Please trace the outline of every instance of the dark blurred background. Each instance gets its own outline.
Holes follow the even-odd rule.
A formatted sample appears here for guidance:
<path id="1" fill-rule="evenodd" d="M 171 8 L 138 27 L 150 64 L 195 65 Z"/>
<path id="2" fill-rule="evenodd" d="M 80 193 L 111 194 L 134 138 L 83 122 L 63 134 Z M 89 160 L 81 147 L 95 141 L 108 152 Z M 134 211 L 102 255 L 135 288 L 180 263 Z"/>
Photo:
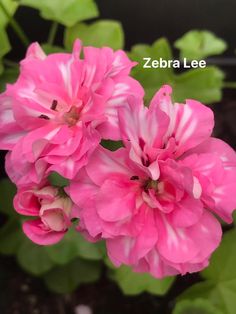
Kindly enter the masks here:
<path id="1" fill-rule="evenodd" d="M 220 37 L 224 38 L 230 47 L 227 55 L 232 55 L 236 47 L 236 15 L 236 0 L 145 0 L 98 0 L 97 2 L 103 18 L 113 18 L 122 21 L 126 36 L 126 48 L 129 49 L 132 45 L 140 42 L 151 43 L 156 39 L 163 36 L 168 38 L 171 42 L 182 36 L 186 32 L 193 28 L 202 29 L 206 29 L 214 32 Z"/>
<path id="2" fill-rule="evenodd" d="M 138 43 L 151 43 L 158 38 L 163 36 L 168 38 L 172 42 L 191 29 L 206 29 L 214 32 L 217 36 L 221 37 L 228 43 L 229 48 L 224 55 L 233 57 L 236 46 L 236 0 L 209 0 L 205 1 L 201 0 L 96 0 L 100 11 L 100 18 L 115 19 L 120 20 L 124 28 L 126 40 L 126 49 L 130 49 L 131 46 Z M 32 9 L 21 7 L 17 12 L 16 17 L 32 41 L 46 41 L 48 33 L 51 23 L 41 19 L 37 11 Z M 14 53 L 17 58 L 24 55 L 24 49 L 21 44 L 17 42 L 17 49 Z M 57 36 L 57 44 L 62 44 L 62 27 Z"/>

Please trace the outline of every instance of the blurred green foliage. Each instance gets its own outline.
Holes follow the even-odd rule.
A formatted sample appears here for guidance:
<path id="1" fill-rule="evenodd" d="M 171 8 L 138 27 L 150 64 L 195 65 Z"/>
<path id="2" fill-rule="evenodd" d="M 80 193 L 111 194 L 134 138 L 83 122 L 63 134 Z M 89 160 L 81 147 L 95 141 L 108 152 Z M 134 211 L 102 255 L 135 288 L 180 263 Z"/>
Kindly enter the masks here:
<path id="1" fill-rule="evenodd" d="M 201 282 L 194 285 L 188 289 L 180 296 L 180 300 L 194 300 L 197 298 L 207 299 L 214 306 L 218 309 L 222 311 L 223 314 L 234 314 L 236 307 L 236 244 L 235 240 L 236 236 L 236 230 L 233 229 L 225 233 L 223 240 L 219 248 L 213 254 L 209 267 L 200 273 L 205 280 Z"/>
<path id="2" fill-rule="evenodd" d="M 167 39 L 161 38 L 153 43 L 151 46 L 143 44 L 133 46 L 129 55 L 131 58 L 139 63 L 132 71 L 133 76 L 144 86 L 146 103 L 148 103 L 158 89 L 164 84 L 170 84 L 173 88 L 173 99 L 178 102 L 183 102 L 185 99 L 190 98 L 196 99 L 206 104 L 221 101 L 224 75 L 220 69 L 214 66 L 208 66 L 205 68 L 200 68 L 187 70 L 179 74 L 176 73 L 173 68 L 143 68 L 145 62 L 142 58 L 149 57 L 156 59 L 162 58 L 166 60 L 173 60 L 173 55 L 171 47 Z"/>
<path id="3" fill-rule="evenodd" d="M 0 40 L 1 44 L 0 49 L 0 59 L 6 55 L 10 50 L 11 49 L 7 34 L 5 31 L 6 30 L 0 29 Z M 3 68 L 2 71 L 1 70 L 0 75 L 3 71 Z"/>
<path id="4" fill-rule="evenodd" d="M 52 270 L 45 274 L 44 280 L 49 289 L 55 292 L 60 293 L 67 293 L 71 292 L 81 284 L 91 283 L 96 281 L 100 278 L 101 272 L 101 268 L 102 264 L 98 262 L 94 261 L 88 261 L 78 258 L 63 266 L 59 266 L 52 269 Z"/>
<path id="5" fill-rule="evenodd" d="M 45 247 L 38 246 L 29 241 L 23 234 L 21 230 L 21 219 L 15 212 L 13 208 L 13 198 L 16 191 L 14 185 L 7 178 L 0 182 L 0 213 L 7 217 L 6 222 L 0 229 L 0 254 L 15 255 L 19 263 L 24 270 L 36 276 L 41 276 L 48 288 L 58 293 L 67 293 L 72 291 L 81 284 L 97 281 L 100 277 L 104 268 L 107 276 L 117 284 L 125 295 L 134 295 L 146 292 L 161 296 L 165 295 L 174 281 L 174 277 L 161 280 L 155 279 L 148 274 L 137 274 L 127 267 L 123 266 L 117 269 L 111 266 L 107 261 L 105 246 L 103 242 L 94 244 L 88 242 L 78 233 L 74 231 L 68 232 L 63 241 L 53 246 Z M 85 45 L 108 46 L 117 49 L 124 47 L 124 34 L 120 22 L 109 20 L 99 20 L 87 23 L 83 21 L 97 17 L 99 13 L 95 1 L 91 0 L 39 0 L 0 0 L 0 91 L 4 91 L 6 83 L 14 82 L 18 74 L 18 65 L 11 61 L 6 59 L 6 54 L 12 49 L 6 30 L 8 22 L 25 45 L 28 40 L 20 26 L 13 17 L 19 5 L 28 6 L 39 10 L 42 18 L 52 21 L 52 26 L 47 43 L 41 43 L 47 53 L 70 51 L 74 40 L 78 37 L 82 39 Z M 166 38 L 160 38 L 151 45 L 141 44 L 134 45 L 129 53 L 130 58 L 140 63 L 132 70 L 132 75 L 144 86 L 146 93 L 145 99 L 148 102 L 158 88 L 165 84 L 171 84 L 174 90 L 173 98 L 177 101 L 182 101 L 187 98 L 194 98 L 206 103 L 213 103 L 221 100 L 224 80 L 224 74 L 219 68 L 212 66 L 202 69 L 193 69 L 177 74 L 172 68 L 160 69 L 143 69 L 143 57 L 150 57 L 154 59 L 162 58 L 168 60 L 173 59 L 172 47 Z M 234 314 L 236 307 L 236 249 L 235 244 L 236 230 L 231 230 L 225 235 L 222 245 L 213 256 L 211 264 L 202 274 L 203 281 L 194 285 L 185 291 L 178 299 L 173 314 Z M 199 31 L 195 30 L 189 32 L 175 42 L 175 46 L 180 52 L 180 58 L 195 59 L 200 59 L 223 53 L 227 46 L 225 42 L 208 31 Z M 57 23 L 64 25 L 64 48 L 53 45 L 57 29 Z M 51 183 L 62 186 L 68 183 L 56 173 L 50 176 Z M 113 150 L 120 147 L 120 142 L 114 143 L 104 140 L 103 145 Z"/>
<path id="6" fill-rule="evenodd" d="M 227 44 L 222 39 L 218 38 L 212 33 L 208 31 L 203 31 L 193 30 L 188 32 L 181 38 L 176 41 L 174 45 L 180 50 L 180 59 L 186 58 L 190 60 L 196 59 L 198 60 L 203 59 L 210 56 L 222 54 L 227 48 Z"/>
<path id="7" fill-rule="evenodd" d="M 110 265 L 111 269 L 109 273 L 109 277 L 116 282 L 123 292 L 124 294 L 129 295 L 135 295 L 139 294 L 143 292 L 148 292 L 160 296 L 165 295 L 171 286 L 174 280 L 174 277 L 170 277 L 159 280 L 146 273 L 138 273 L 134 272 L 131 268 L 126 266 L 122 266 L 118 268 L 112 267 Z"/>
<path id="8" fill-rule="evenodd" d="M 100 20 L 88 25 L 81 23 L 77 24 L 72 27 L 66 29 L 65 34 L 64 42 L 66 49 L 71 50 L 74 42 L 76 38 L 80 38 L 85 46 L 90 45 L 94 45 L 92 46 L 99 47 L 108 46 L 114 49 L 122 49 L 124 45 L 124 35 L 122 27 L 120 23 L 116 21 L 108 20 Z"/>
<path id="9" fill-rule="evenodd" d="M 9 0 L 1 0 L 0 3 L 1 1 L 0 8 L 1 6 L 0 13 L 0 28 L 6 30 L 6 26 L 7 26 L 9 22 L 9 18 L 13 16 L 15 13 L 19 5 L 17 1 Z M 8 14 L 5 13 L 7 12 Z"/>
<path id="10" fill-rule="evenodd" d="M 34 0 L 21 0 L 18 2 L 22 5 L 28 6 L 39 10 L 41 14 L 42 18 L 58 22 L 68 27 L 75 25 L 78 22 L 89 19 L 97 17 L 99 14 L 95 1 L 91 0 L 68 0 L 64 1 L 58 0 L 42 0 L 38 1 Z"/>
<path id="11" fill-rule="evenodd" d="M 220 310 L 213 306 L 210 302 L 205 299 L 202 299 L 198 298 L 194 300 L 183 300 L 177 303 L 177 304 L 173 312 L 173 314 L 224 314 Z"/>

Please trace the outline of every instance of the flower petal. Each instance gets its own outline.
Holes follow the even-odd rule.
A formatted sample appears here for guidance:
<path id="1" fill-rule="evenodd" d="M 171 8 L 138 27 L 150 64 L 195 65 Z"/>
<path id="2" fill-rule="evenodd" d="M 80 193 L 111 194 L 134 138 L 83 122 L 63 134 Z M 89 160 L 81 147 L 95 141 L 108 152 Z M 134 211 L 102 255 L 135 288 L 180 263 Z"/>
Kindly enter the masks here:
<path id="1" fill-rule="evenodd" d="M 65 232 L 56 232 L 49 230 L 43 229 L 45 228 L 42 223 L 41 220 L 31 220 L 23 223 L 23 230 L 27 237 L 32 241 L 37 244 L 42 245 L 50 245 L 55 244 L 62 240 L 65 234 Z"/>

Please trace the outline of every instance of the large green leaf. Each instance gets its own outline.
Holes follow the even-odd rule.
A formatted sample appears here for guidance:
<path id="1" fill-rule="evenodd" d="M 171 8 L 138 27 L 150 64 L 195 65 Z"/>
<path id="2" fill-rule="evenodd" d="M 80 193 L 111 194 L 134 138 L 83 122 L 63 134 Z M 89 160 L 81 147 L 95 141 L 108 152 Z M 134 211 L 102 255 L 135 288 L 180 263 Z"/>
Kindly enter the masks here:
<path id="1" fill-rule="evenodd" d="M 9 21 L 14 14 L 17 9 L 18 5 L 19 4 L 15 1 L 11 0 L 1 0 L 0 3 L 0 76 L 3 72 L 3 65 L 1 59 L 11 50 L 11 46 L 8 37 L 6 30 L 6 27 Z"/>
<path id="2" fill-rule="evenodd" d="M 194 69 L 187 71 L 182 74 L 175 76 L 175 82 L 173 85 L 173 96 L 176 101 L 181 102 L 185 100 L 190 98 L 198 100 L 204 103 L 210 103 L 220 101 L 222 97 L 223 80 L 224 76 L 223 72 L 217 68 L 212 66 L 208 66 L 210 67 Z"/>
<path id="3" fill-rule="evenodd" d="M 69 230 L 63 239 L 63 240 L 56 244 L 52 246 L 45 247 L 46 250 L 49 256 L 54 263 L 60 265 L 64 265 L 72 261 L 77 255 L 78 257 L 78 251 L 77 246 L 75 242 L 77 238 L 75 232 L 72 231 L 74 230 Z"/>
<path id="4" fill-rule="evenodd" d="M 53 262 L 59 265 L 64 265 L 71 261 L 77 257 L 81 257 L 85 259 L 92 260 L 98 260 L 102 259 L 103 255 L 102 249 L 100 244 L 92 243 L 87 241 L 77 232 L 72 229 L 67 232 L 67 233 L 63 240 L 57 244 L 52 246 L 46 247 L 49 257 L 51 258 Z"/>
<path id="5" fill-rule="evenodd" d="M 38 276 L 43 274 L 50 270 L 53 266 L 54 264 L 51 259 L 50 259 L 46 250 L 45 247 L 37 245 L 33 243 L 29 240 L 25 238 L 24 242 L 21 245 L 17 253 L 17 259 L 22 268 L 28 272 L 34 275 Z"/>
<path id="6" fill-rule="evenodd" d="M 9 52 L 11 48 L 8 38 L 7 34 L 5 30 L 0 28 L 0 44 L 1 42 L 0 47 L 0 59 Z"/>
<path id="7" fill-rule="evenodd" d="M 133 46 L 131 51 L 129 54 L 130 58 L 138 62 L 138 65 L 132 70 L 132 74 L 143 86 L 145 90 L 145 98 L 148 102 L 157 90 L 164 84 L 168 84 L 173 85 L 174 79 L 174 73 L 172 68 L 161 68 L 157 69 L 151 68 L 143 68 L 145 61 L 143 58 L 149 58 L 158 60 L 158 59 L 162 58 L 166 60 L 172 60 L 173 58 L 172 52 L 169 43 L 165 38 L 161 38 L 155 42 L 152 46 L 141 44 Z"/>
<path id="8" fill-rule="evenodd" d="M 198 299 L 194 300 L 183 300 L 177 303 L 177 304 L 173 312 L 171 313 L 176 314 L 223 314 L 222 312 L 215 307 L 208 301 L 204 299 Z"/>
<path id="9" fill-rule="evenodd" d="M 236 280 L 236 240 L 235 242 L 236 236 L 236 230 L 234 229 L 224 234 L 223 240 L 220 246 L 217 251 L 213 255 L 211 261 L 210 266 L 203 271 L 202 274 L 204 278 L 215 281 L 215 282 L 231 280 Z"/>
<path id="10" fill-rule="evenodd" d="M 1 0 L 2 5 L 5 9 L 7 11 L 7 15 L 4 11 L 0 4 L 0 29 L 3 29 L 8 24 L 9 20 L 9 16 L 13 16 L 17 9 L 18 5 L 19 5 L 17 1 L 11 0 Z"/>
<path id="11" fill-rule="evenodd" d="M 49 289 L 55 292 L 60 293 L 68 293 L 72 291 L 80 284 L 93 282 L 98 280 L 100 276 L 101 268 L 101 264 L 97 262 L 92 262 L 86 261 L 79 259 L 77 259 L 64 266 L 55 268 L 45 275 L 44 278 L 45 282 Z"/>
<path id="12" fill-rule="evenodd" d="M 56 21 L 64 25 L 69 27 L 74 25 L 79 22 L 88 19 L 93 18 L 98 16 L 98 10 L 96 5 L 93 0 L 68 0 L 64 1 L 58 0 L 42 0 L 38 1 L 34 0 L 20 0 L 20 4 L 32 7 L 39 10 L 43 18 L 51 20 Z"/>
<path id="13" fill-rule="evenodd" d="M 66 30 L 65 35 L 64 42 L 67 49 L 71 50 L 73 43 L 76 38 L 80 38 L 85 46 L 92 45 L 98 47 L 108 46 L 114 49 L 118 49 L 123 48 L 124 44 L 124 34 L 122 26 L 119 22 L 111 20 L 100 20 L 89 25 L 83 24 L 85 23 L 80 23 Z"/>
<path id="14" fill-rule="evenodd" d="M 15 82 L 19 73 L 19 71 L 17 67 L 15 68 L 10 68 L 5 70 L 0 77 L 0 92 L 3 92 L 5 90 L 6 86 L 6 84 Z"/>
<path id="15" fill-rule="evenodd" d="M 226 50 L 227 46 L 226 42 L 221 39 L 217 37 L 212 33 L 208 31 L 203 31 L 193 30 L 188 32 L 182 37 L 175 42 L 175 47 L 180 49 L 180 55 L 181 59 L 186 58 L 190 60 L 195 59 L 199 60 L 213 55 L 218 55 L 222 53 Z"/>
<path id="16" fill-rule="evenodd" d="M 223 80 L 224 76 L 222 72 L 218 68 L 211 66 L 204 68 L 192 69 L 179 74 L 174 73 L 173 67 L 167 68 L 144 68 L 144 58 L 151 58 L 151 60 L 158 60 L 161 58 L 168 61 L 173 59 L 170 45 L 166 39 L 158 39 L 152 46 L 144 45 L 138 45 L 134 46 L 129 54 L 131 58 L 139 63 L 133 70 L 132 74 L 143 86 L 145 90 L 145 99 L 148 103 L 155 93 L 162 85 L 167 84 L 171 85 L 173 88 L 173 99 L 178 102 L 181 102 L 187 98 L 192 98 L 207 103 L 212 103 L 220 100 L 222 95 Z"/>
<path id="17" fill-rule="evenodd" d="M 0 76 L 3 73 L 4 69 L 2 61 L 2 58 L 9 52 L 11 48 L 10 43 L 8 39 L 7 33 L 6 33 L 5 29 L 1 28 L 0 29 Z"/>
<path id="18" fill-rule="evenodd" d="M 180 299 L 190 299 L 201 298 L 208 299 L 215 307 L 219 309 L 225 314 L 235 314 L 236 304 L 236 240 L 236 230 L 230 230 L 225 234 L 222 242 L 218 250 L 214 253 L 212 258 L 210 262 L 210 266 L 202 272 L 202 276 L 207 280 L 196 284 L 184 292 Z"/>
<path id="19" fill-rule="evenodd" d="M 59 46 L 52 45 L 47 43 L 42 44 L 41 46 L 43 50 L 46 54 L 58 53 L 62 53 L 66 52 L 65 49 Z"/>
<path id="20" fill-rule="evenodd" d="M 1 77 L 1 76 L 4 70 L 4 67 L 1 60 L 0 61 L 0 79 Z"/>
<path id="21" fill-rule="evenodd" d="M 104 246 L 104 242 L 101 241 L 97 243 L 93 243 L 89 242 L 86 240 L 79 234 L 78 235 L 77 245 L 78 251 L 78 256 L 85 259 L 92 260 L 101 260 L 104 256 L 106 251 Z"/>
<path id="22" fill-rule="evenodd" d="M 174 277 L 168 277 L 164 279 L 160 280 L 153 277 L 149 274 L 145 273 L 136 273 L 132 271 L 132 269 L 126 266 L 122 266 L 117 269 L 110 270 L 110 276 L 120 287 L 124 294 L 129 295 L 135 295 L 139 294 L 143 292 L 148 292 L 157 295 L 163 295 L 167 292 L 174 280 Z"/>
<path id="23" fill-rule="evenodd" d="M 16 193 L 16 186 L 8 179 L 3 179 L 1 180 L 0 181 L 0 212 L 10 216 L 15 216 L 17 215 L 13 207 L 13 199 Z"/>

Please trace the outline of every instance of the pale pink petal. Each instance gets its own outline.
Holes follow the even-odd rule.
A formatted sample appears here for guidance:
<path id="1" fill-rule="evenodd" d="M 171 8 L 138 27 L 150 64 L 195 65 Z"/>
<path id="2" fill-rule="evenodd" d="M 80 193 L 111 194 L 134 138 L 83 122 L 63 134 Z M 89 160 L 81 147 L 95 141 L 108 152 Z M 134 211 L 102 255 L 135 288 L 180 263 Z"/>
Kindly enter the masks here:
<path id="1" fill-rule="evenodd" d="M 84 204 L 89 200 L 94 199 L 94 198 L 98 191 L 98 186 L 95 185 L 88 176 L 85 170 L 85 168 L 83 168 L 77 173 L 77 178 L 71 181 L 69 186 L 65 189 L 67 194 L 71 197 L 71 198 L 79 207 L 83 208 Z"/>
<path id="2" fill-rule="evenodd" d="M 89 163 L 86 167 L 87 172 L 92 181 L 96 184 L 100 185 L 107 179 L 112 179 L 113 176 L 127 177 L 128 175 L 129 179 L 133 174 L 126 164 L 126 160 L 127 156 L 125 150 L 122 148 L 114 152 L 112 152 L 101 147 L 92 154 L 90 158 Z"/>
<path id="3" fill-rule="evenodd" d="M 213 113 L 210 109 L 199 102 L 192 100 L 187 100 L 185 104 L 172 104 L 170 96 L 172 91 L 169 86 L 163 86 L 154 97 L 151 103 L 150 107 L 158 106 L 169 116 L 170 120 L 169 128 L 165 136 L 165 141 L 168 141 L 172 136 L 175 140 L 177 145 L 176 155 L 177 157 L 181 155 L 188 150 L 198 145 L 208 139 L 212 132 L 214 124 L 214 120 Z"/>
<path id="4" fill-rule="evenodd" d="M 135 211 L 136 199 L 135 190 L 137 190 L 137 184 L 133 181 L 110 180 L 108 179 L 102 185 L 98 194 L 96 198 L 96 206 L 98 214 L 102 220 L 110 222 L 121 221 L 128 218 L 132 216 L 134 209 Z"/>
<path id="5" fill-rule="evenodd" d="M 23 230 L 27 237 L 32 241 L 37 244 L 42 245 L 50 245 L 55 244 L 62 240 L 65 234 L 65 232 L 56 232 L 45 228 L 41 221 L 42 220 L 31 220 L 23 223 Z"/>
<path id="6" fill-rule="evenodd" d="M 198 254 L 199 250 L 198 246 L 191 237 L 190 238 L 185 229 L 176 227 L 171 224 L 164 215 L 163 215 L 158 218 L 158 234 L 159 234 L 157 247 L 161 255 L 166 259 L 172 262 L 177 263 L 184 263 L 192 260 Z"/>
<path id="7" fill-rule="evenodd" d="M 46 55 L 40 46 L 37 42 L 33 43 L 32 43 L 27 50 L 26 57 L 29 58 L 41 59 L 42 60 L 46 58 Z"/>
<path id="8" fill-rule="evenodd" d="M 201 220 L 199 222 L 187 229 L 187 235 L 194 241 L 195 245 L 199 247 L 199 252 L 195 258 L 190 262 L 195 263 L 199 263 L 208 258 L 213 251 L 219 246 L 221 239 L 222 235 L 222 231 L 220 223 L 217 220 L 212 214 L 207 211 L 205 211 L 202 216 Z"/>
<path id="9" fill-rule="evenodd" d="M 205 203 L 223 219 L 228 223 L 232 222 L 232 213 L 236 206 L 236 202 L 235 198 L 227 196 L 236 194 L 236 152 L 228 145 L 220 140 L 212 138 L 190 151 L 182 162 L 187 165 L 191 166 L 203 188 L 203 194 L 202 196 Z"/>
<path id="10" fill-rule="evenodd" d="M 92 200 L 88 199 L 87 202 L 84 203 L 79 216 L 80 220 L 81 220 L 78 228 L 79 232 L 81 223 L 82 225 L 86 229 L 88 233 L 91 238 L 96 239 L 101 235 L 103 230 L 102 226 L 102 222 L 98 215 L 98 214 L 95 207 L 95 203 L 93 199 Z"/>
<path id="11" fill-rule="evenodd" d="M 12 105 L 11 98 L 6 95 L 7 94 L 4 94 L 0 95 L 0 149 L 5 150 L 11 150 L 20 138 L 25 135 L 25 133 L 23 129 L 18 125 L 15 119 L 12 109 Z"/>
<path id="12" fill-rule="evenodd" d="M 184 227 L 188 227 L 197 223 L 200 219 L 203 212 L 203 205 L 201 201 L 189 196 L 185 196 L 185 198 L 180 201 L 180 202 L 176 204 L 174 209 L 169 215 L 169 220 L 173 226 L 181 228 Z"/>
<path id="13" fill-rule="evenodd" d="M 24 189 L 26 190 L 20 190 L 16 195 L 14 198 L 14 207 L 16 211 L 20 214 L 22 214 L 28 216 L 37 216 L 39 215 L 40 205 L 38 201 L 38 199 L 34 194 L 32 190 Z"/>

